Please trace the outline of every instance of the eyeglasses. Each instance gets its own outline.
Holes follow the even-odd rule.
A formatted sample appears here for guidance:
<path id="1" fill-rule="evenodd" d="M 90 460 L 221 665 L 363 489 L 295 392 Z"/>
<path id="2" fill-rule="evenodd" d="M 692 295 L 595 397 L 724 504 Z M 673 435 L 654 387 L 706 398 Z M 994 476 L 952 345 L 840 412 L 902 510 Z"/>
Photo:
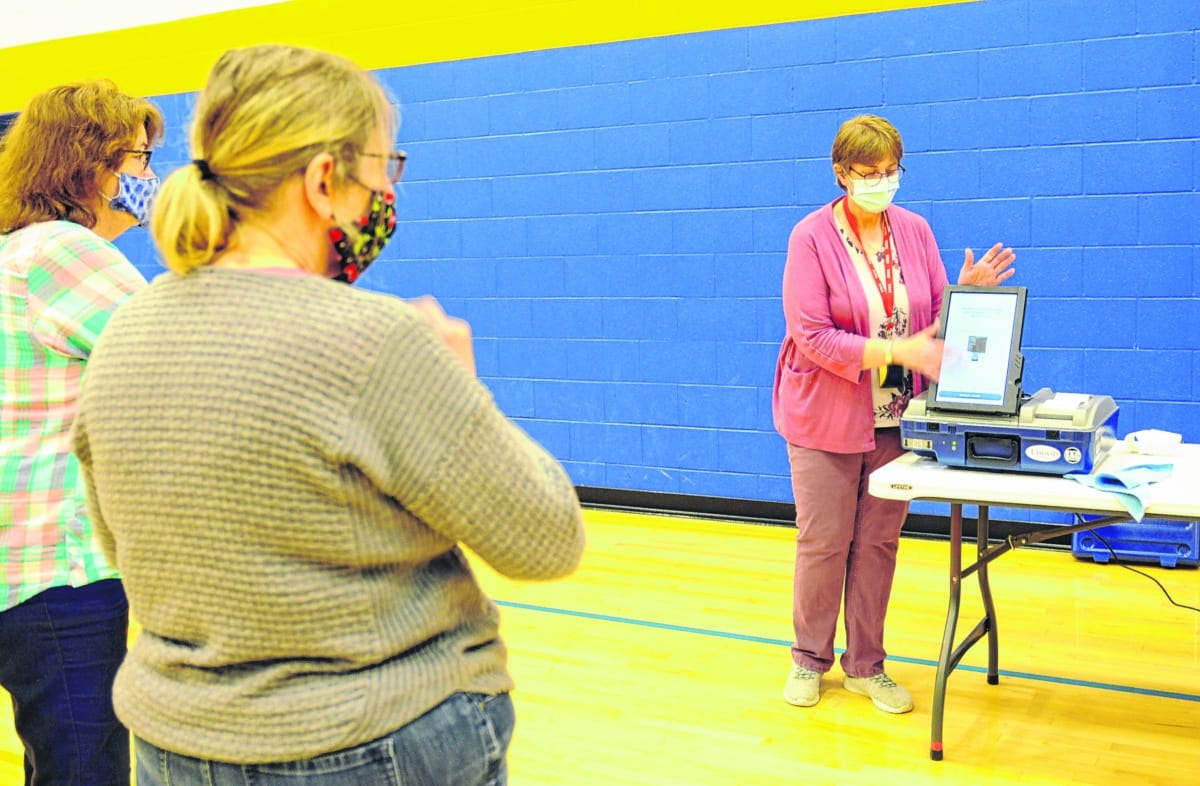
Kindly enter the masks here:
<path id="1" fill-rule="evenodd" d="M 147 169 L 149 168 L 153 150 L 149 149 L 128 149 L 120 151 L 120 152 L 138 157 L 140 159 L 143 169 Z"/>
<path id="2" fill-rule="evenodd" d="M 387 175 L 391 183 L 398 183 L 401 179 L 405 166 L 407 158 L 406 152 L 401 150 L 386 154 L 376 153 L 362 152 L 361 155 L 370 157 L 383 158 L 387 158 Z"/>
<path id="3" fill-rule="evenodd" d="M 851 166 L 847 167 L 848 171 L 860 178 L 867 185 L 873 186 L 879 184 L 885 177 L 890 181 L 899 181 L 906 171 L 903 166 L 898 164 L 895 169 L 885 172 L 875 172 L 864 174 L 857 171 Z"/>

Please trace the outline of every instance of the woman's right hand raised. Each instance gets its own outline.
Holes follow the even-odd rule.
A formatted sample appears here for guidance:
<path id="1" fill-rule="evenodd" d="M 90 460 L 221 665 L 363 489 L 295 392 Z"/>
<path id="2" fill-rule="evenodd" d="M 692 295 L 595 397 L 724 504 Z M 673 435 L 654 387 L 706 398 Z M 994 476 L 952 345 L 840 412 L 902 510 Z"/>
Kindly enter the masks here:
<path id="1" fill-rule="evenodd" d="M 917 333 L 895 342 L 893 346 L 893 357 L 894 361 L 932 380 L 939 379 L 943 355 L 944 341 L 936 337 L 938 323 L 936 319 L 933 324 Z"/>
<path id="2" fill-rule="evenodd" d="M 447 315 L 434 297 L 425 295 L 408 302 L 426 317 L 438 335 L 464 364 L 472 375 L 476 375 L 476 369 L 473 351 L 472 332 L 469 323 L 464 320 Z"/>

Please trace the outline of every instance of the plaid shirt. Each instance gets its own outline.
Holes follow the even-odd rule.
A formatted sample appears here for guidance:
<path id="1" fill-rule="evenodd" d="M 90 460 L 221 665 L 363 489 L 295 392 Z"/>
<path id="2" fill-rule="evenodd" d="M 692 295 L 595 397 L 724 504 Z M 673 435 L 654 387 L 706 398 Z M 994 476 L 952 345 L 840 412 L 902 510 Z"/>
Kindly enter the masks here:
<path id="1" fill-rule="evenodd" d="M 78 391 L 85 365 L 99 334 L 118 305 L 146 281 L 115 246 L 79 224 L 62 221 L 37 223 L 0 237 L 0 563 L 5 575 L 0 611 L 6 610 L 49 588 L 63 585 L 80 586 L 117 575 L 92 544 L 92 527 L 86 513 L 78 463 L 70 451 L 69 431 L 76 411 Z"/>

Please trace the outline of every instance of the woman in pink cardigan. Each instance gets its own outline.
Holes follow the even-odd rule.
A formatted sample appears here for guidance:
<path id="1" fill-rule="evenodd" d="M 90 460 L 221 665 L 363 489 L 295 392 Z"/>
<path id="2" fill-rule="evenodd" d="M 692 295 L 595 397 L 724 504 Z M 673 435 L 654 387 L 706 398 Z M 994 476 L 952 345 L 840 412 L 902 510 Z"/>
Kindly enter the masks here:
<path id="1" fill-rule="evenodd" d="M 890 203 L 901 181 L 903 148 L 899 132 L 883 117 L 863 115 L 844 122 L 832 147 L 833 172 L 845 195 L 807 215 L 791 232 L 783 284 L 783 300 L 787 330 L 778 359 L 773 394 L 775 428 L 787 440 L 798 528 L 794 579 L 792 668 L 784 689 L 784 699 L 795 706 L 813 706 L 819 701 L 821 676 L 833 666 L 835 632 L 844 589 L 846 648 L 840 662 L 846 690 L 869 697 L 884 712 L 903 713 L 912 710 L 911 695 L 884 672 L 884 624 L 907 503 L 874 498 L 866 492 L 869 473 L 901 454 L 898 423 L 910 398 L 924 389 L 924 377 L 938 378 L 942 345 L 934 336 L 943 290 L 948 282 L 934 236 L 925 218 Z M 969 248 L 958 278 L 959 284 L 996 285 L 1013 275 L 1014 252 L 997 243 L 976 263 Z"/>

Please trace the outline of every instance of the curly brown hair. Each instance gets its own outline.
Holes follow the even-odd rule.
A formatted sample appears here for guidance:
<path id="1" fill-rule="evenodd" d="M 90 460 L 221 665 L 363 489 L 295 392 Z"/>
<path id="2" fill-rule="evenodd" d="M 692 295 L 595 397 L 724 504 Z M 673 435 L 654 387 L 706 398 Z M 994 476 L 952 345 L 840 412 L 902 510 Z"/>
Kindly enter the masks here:
<path id="1" fill-rule="evenodd" d="M 148 100 L 123 94 L 110 80 L 96 80 L 53 87 L 34 97 L 0 140 L 0 233 L 8 233 L 41 221 L 69 220 L 90 228 L 95 226 L 100 179 L 104 172 L 119 169 L 126 152 L 135 145 L 139 129 L 145 129 L 149 145 L 159 142 L 165 128 L 160 111 Z"/>

